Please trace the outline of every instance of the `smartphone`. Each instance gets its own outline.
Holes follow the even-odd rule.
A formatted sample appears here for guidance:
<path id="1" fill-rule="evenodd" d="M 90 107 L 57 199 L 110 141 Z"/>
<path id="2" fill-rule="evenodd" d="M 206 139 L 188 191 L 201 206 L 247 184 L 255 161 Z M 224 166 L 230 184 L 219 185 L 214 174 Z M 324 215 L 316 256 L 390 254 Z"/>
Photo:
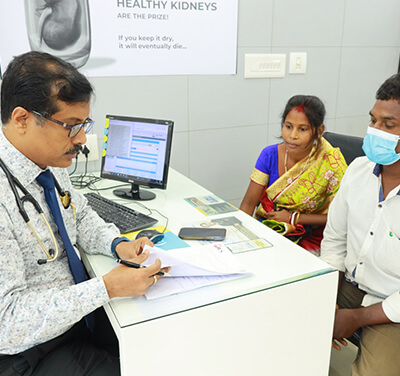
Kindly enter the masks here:
<path id="1" fill-rule="evenodd" d="M 189 227 L 185 227 L 180 229 L 178 236 L 182 239 L 191 240 L 209 240 L 220 241 L 225 239 L 226 233 L 226 229 L 222 228 L 207 228 Z"/>

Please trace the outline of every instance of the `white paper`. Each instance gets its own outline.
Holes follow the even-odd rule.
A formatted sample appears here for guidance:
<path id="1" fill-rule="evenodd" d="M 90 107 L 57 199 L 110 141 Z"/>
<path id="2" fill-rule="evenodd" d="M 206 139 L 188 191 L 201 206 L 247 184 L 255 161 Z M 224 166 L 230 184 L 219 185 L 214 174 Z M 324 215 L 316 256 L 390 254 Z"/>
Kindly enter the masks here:
<path id="1" fill-rule="evenodd" d="M 157 248 L 146 247 L 145 249 L 150 249 L 150 254 L 144 265 L 152 265 L 158 257 L 161 261 L 163 267 L 171 266 L 171 270 L 167 273 L 172 277 L 164 277 L 159 280 L 156 285 L 150 287 L 144 296 L 148 299 L 155 299 L 173 294 L 191 290 L 201 287 L 243 277 L 252 274 L 241 265 L 236 258 L 224 244 L 213 244 L 200 246 L 176 249 L 165 252 Z"/>
<path id="2" fill-rule="evenodd" d="M 219 244 L 202 245 L 202 246 L 182 248 L 165 251 L 158 248 L 146 246 L 145 249 L 150 249 L 150 255 L 143 265 L 147 266 L 153 264 L 158 257 L 160 259 L 163 267 L 171 266 L 170 275 L 175 277 L 192 276 L 208 276 L 238 274 L 249 273 L 238 261 L 225 245 L 218 243 Z"/>
<path id="3" fill-rule="evenodd" d="M 231 274 L 233 275 L 213 276 L 206 276 L 184 277 L 164 277 L 159 280 L 156 285 L 150 287 L 147 291 L 145 295 L 146 299 L 150 300 L 188 291 L 193 290 L 198 288 L 223 282 L 248 276 L 250 274 Z"/>

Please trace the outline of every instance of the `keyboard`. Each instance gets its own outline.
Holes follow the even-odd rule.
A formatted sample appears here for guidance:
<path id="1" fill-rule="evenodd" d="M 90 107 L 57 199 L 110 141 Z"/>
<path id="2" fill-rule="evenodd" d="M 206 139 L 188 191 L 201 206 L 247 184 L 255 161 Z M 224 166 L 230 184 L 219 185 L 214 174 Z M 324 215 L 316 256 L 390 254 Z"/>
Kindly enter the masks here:
<path id="1" fill-rule="evenodd" d="M 118 228 L 122 234 L 149 227 L 157 223 L 157 220 L 149 216 L 117 203 L 101 196 L 95 193 L 87 193 L 83 195 L 87 198 L 89 204 L 105 222 L 114 223 Z"/>

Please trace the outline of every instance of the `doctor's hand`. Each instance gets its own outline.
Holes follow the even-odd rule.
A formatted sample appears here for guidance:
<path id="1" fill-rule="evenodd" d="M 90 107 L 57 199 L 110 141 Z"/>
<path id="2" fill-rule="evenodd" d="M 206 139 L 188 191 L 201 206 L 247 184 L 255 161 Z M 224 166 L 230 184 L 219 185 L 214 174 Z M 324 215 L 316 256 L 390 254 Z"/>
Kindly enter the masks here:
<path id="1" fill-rule="evenodd" d="M 146 237 L 142 237 L 140 238 L 129 242 L 125 241 L 120 242 L 116 247 L 116 251 L 119 257 L 120 258 L 126 260 L 136 257 L 142 253 L 145 246 L 146 245 L 151 246 L 151 248 L 154 244 Z"/>
<path id="2" fill-rule="evenodd" d="M 114 297 L 123 297 L 140 296 L 144 294 L 150 286 L 154 285 L 163 276 L 155 274 L 161 270 L 161 262 L 158 258 L 154 264 L 140 269 L 133 268 L 123 265 L 119 265 L 112 269 L 110 272 L 103 276 L 103 280 L 105 284 L 110 299 Z M 149 257 L 149 251 L 147 250 L 142 252 L 139 256 L 127 260 L 139 264 L 143 263 Z M 165 271 L 169 271 L 168 267 Z"/>

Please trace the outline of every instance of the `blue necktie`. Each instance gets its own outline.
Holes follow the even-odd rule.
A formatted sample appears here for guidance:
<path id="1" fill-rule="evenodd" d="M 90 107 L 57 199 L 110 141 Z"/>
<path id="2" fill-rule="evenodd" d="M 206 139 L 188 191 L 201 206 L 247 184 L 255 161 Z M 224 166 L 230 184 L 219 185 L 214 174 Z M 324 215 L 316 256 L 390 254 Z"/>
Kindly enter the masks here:
<path id="1" fill-rule="evenodd" d="M 54 181 L 50 170 L 41 173 L 36 179 L 40 185 L 44 188 L 44 194 L 58 228 L 62 240 L 66 250 L 70 269 L 76 284 L 87 280 L 87 276 L 85 270 L 81 261 L 76 253 L 67 233 L 58 202 Z"/>
<path id="2" fill-rule="evenodd" d="M 56 223 L 62 240 L 66 250 L 69 266 L 73 277 L 76 284 L 87 280 L 87 274 L 81 261 L 76 253 L 67 233 L 61 213 L 56 192 L 54 180 L 50 170 L 46 170 L 39 175 L 36 180 L 44 189 L 45 197 Z M 93 329 L 94 323 L 94 316 L 90 314 L 84 318 L 89 329 Z"/>

